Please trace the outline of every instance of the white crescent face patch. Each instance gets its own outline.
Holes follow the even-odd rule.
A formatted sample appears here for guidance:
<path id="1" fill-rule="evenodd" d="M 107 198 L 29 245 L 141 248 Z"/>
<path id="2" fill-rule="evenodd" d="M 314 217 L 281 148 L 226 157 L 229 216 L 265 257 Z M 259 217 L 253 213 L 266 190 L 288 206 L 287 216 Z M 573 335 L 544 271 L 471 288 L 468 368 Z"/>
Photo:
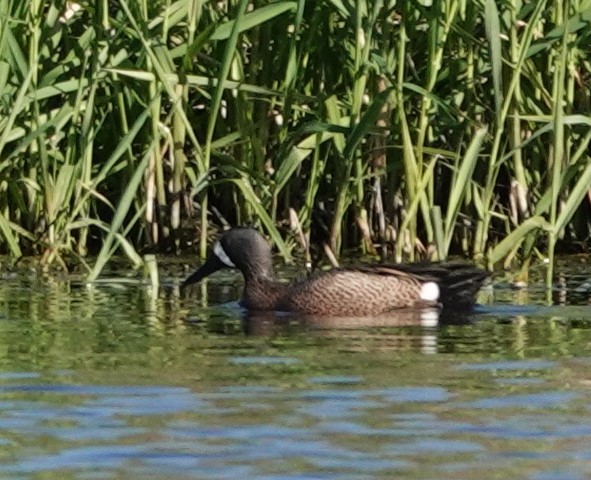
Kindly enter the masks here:
<path id="1" fill-rule="evenodd" d="M 235 265 L 224 250 L 219 241 L 216 241 L 213 247 L 213 252 L 216 256 L 222 263 L 228 267 L 234 268 L 236 266 Z"/>

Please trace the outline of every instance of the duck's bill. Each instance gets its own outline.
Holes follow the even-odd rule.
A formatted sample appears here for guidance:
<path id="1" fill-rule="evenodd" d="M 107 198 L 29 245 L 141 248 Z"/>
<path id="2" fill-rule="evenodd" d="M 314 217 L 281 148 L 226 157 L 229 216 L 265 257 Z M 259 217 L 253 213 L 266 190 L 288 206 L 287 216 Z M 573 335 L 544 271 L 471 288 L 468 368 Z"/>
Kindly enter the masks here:
<path id="1" fill-rule="evenodd" d="M 216 255 L 210 255 L 204 264 L 195 272 L 183 281 L 180 287 L 185 287 L 192 284 L 197 283 L 204 278 L 221 269 L 227 266 L 222 262 L 219 259 Z"/>

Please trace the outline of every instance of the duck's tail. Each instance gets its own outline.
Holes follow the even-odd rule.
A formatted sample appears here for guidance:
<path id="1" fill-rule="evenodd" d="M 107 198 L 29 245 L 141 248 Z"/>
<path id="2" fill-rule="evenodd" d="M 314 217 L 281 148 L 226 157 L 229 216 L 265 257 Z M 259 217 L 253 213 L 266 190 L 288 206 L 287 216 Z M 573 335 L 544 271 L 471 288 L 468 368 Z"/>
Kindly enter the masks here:
<path id="1" fill-rule="evenodd" d="M 489 272 L 464 263 L 424 263 L 426 264 L 397 265 L 396 268 L 407 273 L 417 275 L 421 277 L 426 281 L 433 281 L 437 283 L 440 292 L 439 297 L 439 301 L 445 309 L 452 311 L 463 311 L 471 309 L 475 303 L 477 294 L 489 276 Z"/>

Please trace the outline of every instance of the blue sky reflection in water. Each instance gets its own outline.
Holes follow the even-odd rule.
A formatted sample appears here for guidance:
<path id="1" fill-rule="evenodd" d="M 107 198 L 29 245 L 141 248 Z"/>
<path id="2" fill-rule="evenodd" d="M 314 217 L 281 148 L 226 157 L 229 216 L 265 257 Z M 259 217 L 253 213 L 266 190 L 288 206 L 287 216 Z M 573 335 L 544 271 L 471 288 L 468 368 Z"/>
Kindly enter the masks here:
<path id="1" fill-rule="evenodd" d="M 261 478 L 265 479 L 484 478 L 588 478 L 591 474 L 591 310 L 584 295 L 567 296 L 569 306 L 544 306 L 544 291 L 515 292 L 500 285 L 484 296 L 480 313 L 460 324 L 430 327 L 407 318 L 399 322 L 350 323 L 344 328 L 324 328 L 316 322 L 266 316 L 245 322 L 235 304 L 204 307 L 206 293 L 209 306 L 235 300 L 239 291 L 235 275 L 222 275 L 183 298 L 167 287 L 155 299 L 146 287 L 130 282 L 107 282 L 90 289 L 76 283 L 13 278 L 0 286 L 0 478 L 185 478 L 208 479 Z"/>

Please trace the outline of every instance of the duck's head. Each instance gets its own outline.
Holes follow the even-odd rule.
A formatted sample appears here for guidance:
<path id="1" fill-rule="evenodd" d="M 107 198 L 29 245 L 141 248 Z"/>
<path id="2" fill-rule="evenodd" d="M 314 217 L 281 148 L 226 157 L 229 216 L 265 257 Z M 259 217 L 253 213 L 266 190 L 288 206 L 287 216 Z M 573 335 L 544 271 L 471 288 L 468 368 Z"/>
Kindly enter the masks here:
<path id="1" fill-rule="evenodd" d="M 212 250 L 204 264 L 183 282 L 183 287 L 197 282 L 217 271 L 224 268 L 235 268 L 241 271 L 246 280 L 259 277 L 271 278 L 274 276 L 271 251 L 270 247 L 263 237 L 253 228 L 245 227 L 237 227 L 225 232 L 213 245 Z"/>

